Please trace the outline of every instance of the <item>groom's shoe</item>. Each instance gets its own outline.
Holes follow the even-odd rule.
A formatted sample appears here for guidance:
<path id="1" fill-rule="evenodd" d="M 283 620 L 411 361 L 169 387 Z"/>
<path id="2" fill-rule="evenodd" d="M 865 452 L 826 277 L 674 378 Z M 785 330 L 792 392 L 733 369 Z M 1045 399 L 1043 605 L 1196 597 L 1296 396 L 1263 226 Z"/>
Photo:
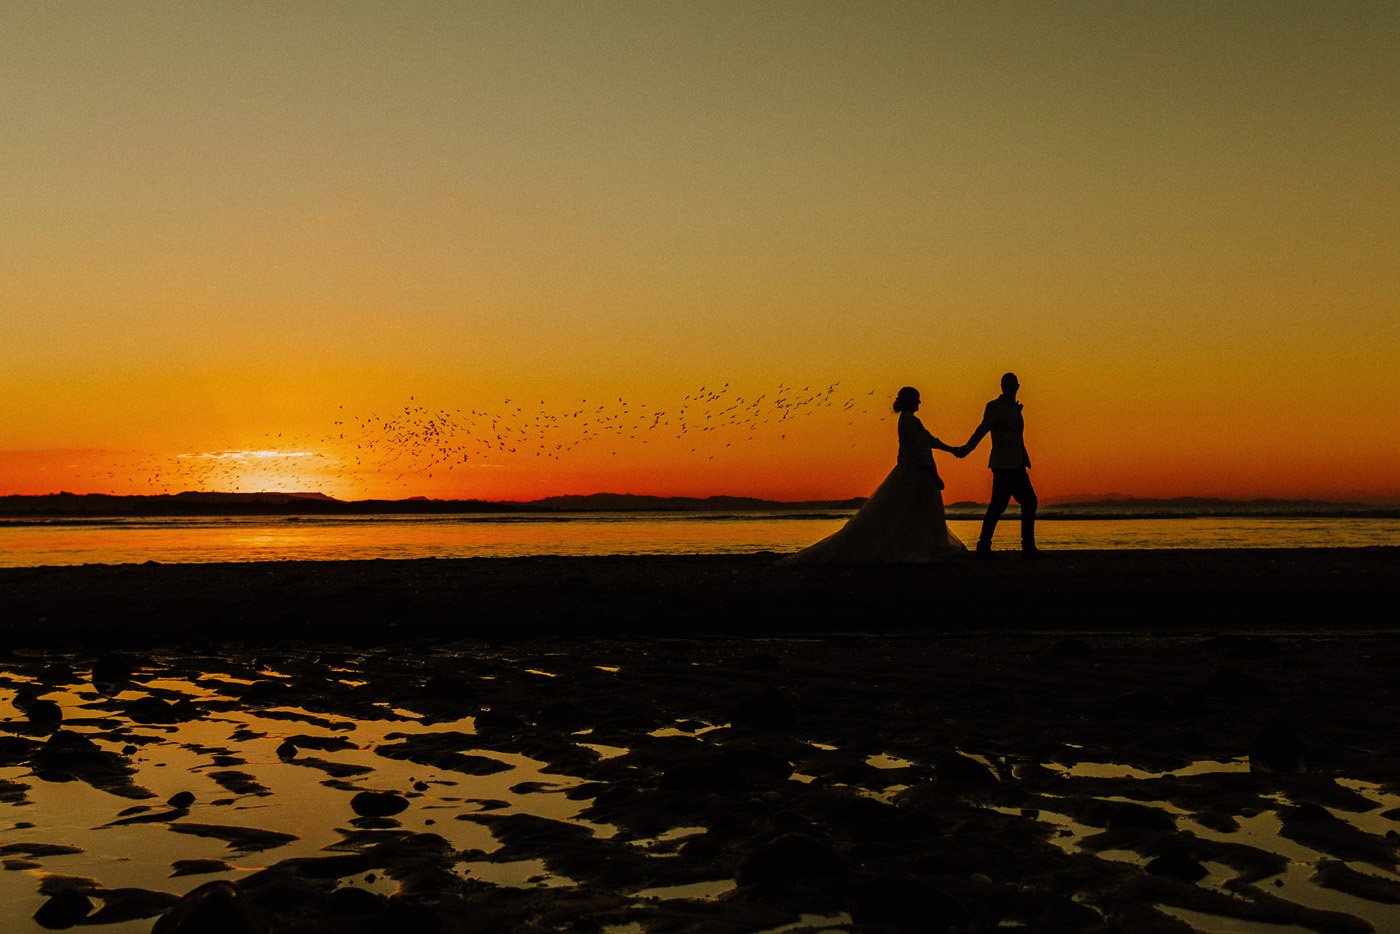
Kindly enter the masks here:
<path id="1" fill-rule="evenodd" d="M 1022 557 L 1028 559 L 1038 559 L 1044 556 L 1044 553 L 1038 549 L 1034 542 L 1022 543 Z"/>

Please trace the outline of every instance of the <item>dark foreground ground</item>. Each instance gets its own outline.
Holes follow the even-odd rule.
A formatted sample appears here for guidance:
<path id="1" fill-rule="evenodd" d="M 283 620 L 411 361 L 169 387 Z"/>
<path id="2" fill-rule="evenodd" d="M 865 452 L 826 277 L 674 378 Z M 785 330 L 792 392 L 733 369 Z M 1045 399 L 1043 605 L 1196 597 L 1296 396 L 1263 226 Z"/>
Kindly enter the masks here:
<path id="1" fill-rule="evenodd" d="M 18 646 L 120 645 L 333 638 L 364 645 L 410 638 L 512 640 L 549 635 L 598 636 L 754 635 L 802 632 L 922 632 L 1078 629 L 1133 633 L 1265 629 L 1364 629 L 1391 626 L 1400 604 L 1400 548 L 1362 549 L 1062 552 L 1040 561 L 962 559 L 935 566 L 791 568 L 778 566 L 774 556 L 606 557 L 96 566 L 0 570 L 0 644 Z"/>
<path id="2" fill-rule="evenodd" d="M 184 730 L 234 717 L 246 724 L 219 747 L 184 745 L 214 758 L 229 799 L 136 806 L 138 817 L 186 834 L 230 834 L 217 815 L 273 793 L 271 747 L 293 739 L 292 762 L 324 771 L 324 819 L 345 842 L 320 856 L 276 860 L 276 825 L 263 863 L 204 868 L 221 880 L 177 902 L 159 872 L 137 891 L 106 889 L 103 879 L 46 875 L 44 846 L 9 853 L 55 909 L 157 918 L 157 932 L 228 931 L 758 931 L 806 921 L 804 929 L 1113 931 L 1270 930 L 1275 923 L 1322 931 L 1400 930 L 1400 729 L 1399 550 L 1072 553 L 1040 561 L 958 562 L 931 568 L 784 569 L 767 557 L 533 559 L 0 570 L 0 756 L 0 829 L 53 820 L 52 847 L 73 844 L 43 807 L 46 782 L 78 781 L 141 802 L 144 763 Z M 569 781 L 567 790 L 519 785 L 496 804 L 471 790 L 502 756 L 527 756 Z M 394 742 L 329 741 L 337 723 L 360 724 L 404 717 Z M 442 826 L 456 820 L 487 826 L 496 848 L 463 853 Z M 531 794 L 564 794 L 578 813 L 555 819 L 516 805 Z M 531 884 L 491 884 L 481 864 L 542 865 Z M 362 791 L 397 792 L 382 817 L 351 811 L 350 798 Z M 415 762 L 426 782 L 387 788 L 390 764 Z"/>

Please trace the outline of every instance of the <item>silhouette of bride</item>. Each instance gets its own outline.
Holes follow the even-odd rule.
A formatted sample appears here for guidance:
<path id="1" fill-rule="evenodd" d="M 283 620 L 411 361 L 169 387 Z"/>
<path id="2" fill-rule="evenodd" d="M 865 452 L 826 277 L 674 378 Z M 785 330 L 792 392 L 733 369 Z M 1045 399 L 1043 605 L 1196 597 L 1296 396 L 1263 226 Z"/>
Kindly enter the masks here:
<path id="1" fill-rule="evenodd" d="M 856 514 L 836 533 L 781 561 L 785 564 L 917 563 L 938 561 L 967 552 L 963 543 L 947 529 L 942 495 L 943 483 L 936 470 L 932 453 L 935 449 L 957 454 L 958 449 L 945 444 L 928 432 L 915 414 L 921 403 L 917 389 L 906 386 L 898 391 L 892 408 L 899 413 L 898 428 L 899 450 L 895 467 Z"/>

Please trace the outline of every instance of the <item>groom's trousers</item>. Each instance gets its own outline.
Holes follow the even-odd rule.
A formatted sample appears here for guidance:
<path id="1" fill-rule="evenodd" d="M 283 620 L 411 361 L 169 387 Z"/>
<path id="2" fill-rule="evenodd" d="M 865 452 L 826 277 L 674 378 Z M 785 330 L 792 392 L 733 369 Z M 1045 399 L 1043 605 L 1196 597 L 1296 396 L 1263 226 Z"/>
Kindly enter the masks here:
<path id="1" fill-rule="evenodd" d="M 1038 501 L 1026 469 L 993 469 L 993 488 L 979 539 L 979 548 L 986 548 L 990 546 L 998 522 L 1013 497 L 1021 507 L 1021 531 L 1023 548 L 1035 548 L 1034 525 Z"/>

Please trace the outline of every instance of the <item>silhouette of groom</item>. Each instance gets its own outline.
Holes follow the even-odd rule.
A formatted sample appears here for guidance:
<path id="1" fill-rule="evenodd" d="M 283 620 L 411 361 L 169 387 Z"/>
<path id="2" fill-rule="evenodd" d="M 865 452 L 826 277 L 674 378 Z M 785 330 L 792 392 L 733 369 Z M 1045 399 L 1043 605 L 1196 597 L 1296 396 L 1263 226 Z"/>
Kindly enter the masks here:
<path id="1" fill-rule="evenodd" d="M 1028 474 L 1031 464 L 1024 442 L 1024 421 L 1021 404 L 1015 400 L 1020 383 L 1014 373 L 1008 372 L 1001 377 L 1002 395 L 986 404 L 983 419 L 966 444 L 959 449 L 958 457 L 964 457 L 975 449 L 985 435 L 992 434 L 992 444 L 989 465 L 993 475 L 993 488 L 976 549 L 977 557 L 990 557 L 992 540 L 998 521 L 1013 497 L 1021 507 L 1022 551 L 1028 556 L 1038 555 L 1034 537 L 1034 523 L 1038 501 Z"/>

